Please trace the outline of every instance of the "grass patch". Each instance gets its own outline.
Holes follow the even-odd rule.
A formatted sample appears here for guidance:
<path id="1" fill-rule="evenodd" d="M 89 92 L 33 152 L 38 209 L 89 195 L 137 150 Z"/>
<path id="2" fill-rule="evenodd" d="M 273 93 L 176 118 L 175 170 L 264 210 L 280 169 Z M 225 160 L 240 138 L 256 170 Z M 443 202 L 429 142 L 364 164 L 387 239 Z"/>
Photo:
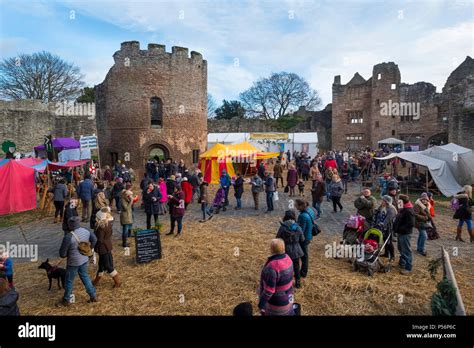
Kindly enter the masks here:
<path id="1" fill-rule="evenodd" d="M 1 216 L 0 219 L 0 228 L 4 228 L 12 226 L 23 223 L 39 220 L 42 218 L 40 209 L 35 209 L 33 210 L 11 214 Z"/>

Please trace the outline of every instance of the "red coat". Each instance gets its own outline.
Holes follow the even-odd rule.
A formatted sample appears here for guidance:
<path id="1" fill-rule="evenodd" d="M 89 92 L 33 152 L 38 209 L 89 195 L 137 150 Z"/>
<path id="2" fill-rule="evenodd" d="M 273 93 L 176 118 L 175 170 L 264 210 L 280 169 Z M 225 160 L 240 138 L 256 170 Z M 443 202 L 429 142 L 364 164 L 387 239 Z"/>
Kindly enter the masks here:
<path id="1" fill-rule="evenodd" d="M 192 199 L 193 192 L 193 188 L 191 184 L 187 181 L 182 181 L 181 184 L 182 190 L 184 193 L 184 199 L 185 203 L 189 203 Z"/>
<path id="2" fill-rule="evenodd" d="M 326 169 L 329 168 L 336 168 L 337 170 L 337 164 L 336 160 L 332 159 L 328 159 L 327 161 L 326 159 L 324 166 Z"/>

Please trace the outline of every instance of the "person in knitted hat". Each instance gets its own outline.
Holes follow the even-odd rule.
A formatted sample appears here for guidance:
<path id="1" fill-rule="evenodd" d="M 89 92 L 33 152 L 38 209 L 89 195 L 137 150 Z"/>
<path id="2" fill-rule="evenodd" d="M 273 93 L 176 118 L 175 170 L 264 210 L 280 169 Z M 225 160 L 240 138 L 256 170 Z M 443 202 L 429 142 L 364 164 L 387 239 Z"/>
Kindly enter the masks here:
<path id="1" fill-rule="evenodd" d="M 366 188 L 362 190 L 362 195 L 355 200 L 354 205 L 357 209 L 357 213 L 365 218 L 367 222 L 372 222 L 373 216 L 377 203 L 376 198 L 372 196 L 370 189 Z"/>
<path id="2" fill-rule="evenodd" d="M 398 237 L 397 246 L 400 253 L 399 266 L 401 274 L 408 275 L 412 270 L 412 254 L 410 241 L 412 232 L 415 225 L 415 216 L 412 205 L 407 195 L 400 195 L 399 198 L 403 201 L 403 206 L 400 210 L 395 220 L 393 229 L 397 233 Z"/>
<path id="3" fill-rule="evenodd" d="M 429 223 L 431 223 L 431 216 L 429 212 L 429 198 L 426 192 L 421 194 L 420 198 L 416 200 L 414 207 L 415 219 L 415 226 L 419 232 L 417 243 L 417 252 L 421 255 L 426 256 L 425 243 L 427 239 L 427 233 L 426 229 Z"/>
<path id="4" fill-rule="evenodd" d="M 115 270 L 113 262 L 112 249 L 113 248 L 112 241 L 113 229 L 112 231 L 113 219 L 109 207 L 103 207 L 96 213 L 96 232 L 97 242 L 95 246 L 95 251 L 99 254 L 98 269 L 95 279 L 93 281 L 93 285 L 97 286 L 105 271 L 111 276 L 114 281 L 114 287 L 118 287 L 122 284 L 119 279 L 118 272 Z"/>
<path id="5" fill-rule="evenodd" d="M 374 226 L 382 231 L 384 239 L 388 241 L 385 247 L 385 252 L 383 257 L 388 257 L 390 261 L 394 260 L 395 255 L 393 243 L 393 223 L 397 215 L 397 211 L 393 205 L 393 201 L 391 197 L 387 195 L 383 195 L 380 206 L 375 210 L 374 217 Z"/>
<path id="6" fill-rule="evenodd" d="M 127 239 L 130 235 L 133 224 L 133 207 L 134 201 L 137 197 L 136 195 L 135 198 L 131 189 L 131 184 L 127 182 L 126 188 L 122 191 L 121 196 L 121 205 L 120 222 L 122 226 L 122 244 L 124 248 L 129 246 Z"/>
<path id="7" fill-rule="evenodd" d="M 471 185 L 465 185 L 462 191 L 455 195 L 454 198 L 458 200 L 459 205 L 454 214 L 453 218 L 459 220 L 457 227 L 456 241 L 465 242 L 461 237 L 463 224 L 466 223 L 469 235 L 470 235 L 470 242 L 473 243 L 474 241 L 474 235 L 472 223 L 472 207 L 474 203 L 472 199 L 472 189 Z"/>

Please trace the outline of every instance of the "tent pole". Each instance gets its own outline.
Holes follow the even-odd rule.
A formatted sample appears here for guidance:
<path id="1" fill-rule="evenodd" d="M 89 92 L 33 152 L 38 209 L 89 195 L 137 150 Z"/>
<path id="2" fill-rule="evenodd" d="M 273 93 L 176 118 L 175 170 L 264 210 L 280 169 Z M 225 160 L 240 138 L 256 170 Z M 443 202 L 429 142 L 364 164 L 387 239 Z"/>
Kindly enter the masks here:
<path id="1" fill-rule="evenodd" d="M 426 168 L 425 174 L 426 172 L 426 192 L 428 193 L 429 190 L 428 189 L 429 177 L 428 179 L 429 172 L 428 167 L 424 167 Z"/>

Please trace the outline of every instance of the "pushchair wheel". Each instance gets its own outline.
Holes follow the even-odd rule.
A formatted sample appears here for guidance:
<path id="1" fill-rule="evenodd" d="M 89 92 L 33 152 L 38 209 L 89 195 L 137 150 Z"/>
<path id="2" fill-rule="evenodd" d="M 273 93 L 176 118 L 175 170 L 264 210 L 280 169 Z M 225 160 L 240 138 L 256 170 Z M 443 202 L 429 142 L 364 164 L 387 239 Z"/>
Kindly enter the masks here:
<path id="1" fill-rule="evenodd" d="M 392 265 L 388 264 L 390 265 L 386 265 L 384 268 L 384 272 L 387 273 L 391 271 Z"/>

